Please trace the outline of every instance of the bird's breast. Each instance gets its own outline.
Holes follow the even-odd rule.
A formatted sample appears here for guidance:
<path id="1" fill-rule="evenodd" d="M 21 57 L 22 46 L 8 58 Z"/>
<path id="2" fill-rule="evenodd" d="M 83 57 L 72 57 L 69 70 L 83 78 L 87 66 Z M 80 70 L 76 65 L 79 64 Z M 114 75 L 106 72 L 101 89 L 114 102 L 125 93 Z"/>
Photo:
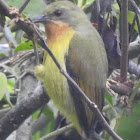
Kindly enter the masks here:
<path id="1" fill-rule="evenodd" d="M 44 85 L 48 93 L 48 94 L 55 104 L 62 112 L 67 118 L 73 122 L 74 122 L 75 126 L 79 126 L 79 123 L 76 115 L 72 115 L 75 114 L 76 114 L 74 104 L 71 95 L 69 91 L 69 88 L 67 80 L 60 72 L 56 65 L 50 56 L 46 51 L 45 53 L 43 63 L 43 64 L 45 68 L 43 76 L 45 77 L 44 80 Z M 63 69 L 64 70 L 66 71 L 65 58 L 68 52 L 70 41 L 74 35 L 74 30 L 70 29 L 64 32 L 61 32 L 61 35 L 56 37 L 57 38 L 49 38 L 47 39 L 47 43 L 52 52 Z"/>
<path id="2" fill-rule="evenodd" d="M 45 74 L 46 79 L 47 81 L 46 83 L 47 89 L 49 93 L 52 98 L 57 100 L 56 102 L 58 102 L 58 98 L 60 98 L 60 102 L 65 100 L 62 99 L 68 94 L 68 86 L 66 78 L 61 74 L 59 69 L 58 69 L 56 65 L 50 56 L 47 52 L 45 52 L 44 61 L 43 63 L 46 69 Z M 69 45 L 70 41 L 74 34 L 74 31 L 72 30 L 68 30 L 65 32 L 61 33 L 61 35 L 56 38 L 49 38 L 47 39 L 47 43 L 50 48 L 52 52 L 63 69 L 66 70 L 65 61 L 65 55 L 67 54 L 69 47 Z"/>
<path id="3" fill-rule="evenodd" d="M 66 70 L 65 61 L 65 56 L 67 55 L 69 47 L 70 42 L 74 34 L 74 30 L 70 28 L 62 27 L 66 29 L 61 30 L 62 26 L 59 26 L 55 24 L 52 24 L 52 27 L 51 25 L 47 26 L 47 29 L 45 29 L 50 31 L 48 32 L 52 32 L 48 34 L 47 39 L 47 43 L 52 52 L 56 58 L 58 62 L 64 70 Z M 50 93 L 53 97 L 53 94 L 56 96 L 64 95 L 65 93 L 68 89 L 67 81 L 65 77 L 62 75 L 54 62 L 50 56 L 47 52 L 45 52 L 43 65 L 44 65 L 46 69 L 45 73 L 45 77 L 47 77 L 48 81 L 47 83 L 49 83 L 48 90 L 50 90 Z M 56 32 L 60 31 L 59 32 L 59 33 Z M 56 93 L 57 95 L 55 95 Z M 53 35 L 55 36 L 52 36 Z"/>

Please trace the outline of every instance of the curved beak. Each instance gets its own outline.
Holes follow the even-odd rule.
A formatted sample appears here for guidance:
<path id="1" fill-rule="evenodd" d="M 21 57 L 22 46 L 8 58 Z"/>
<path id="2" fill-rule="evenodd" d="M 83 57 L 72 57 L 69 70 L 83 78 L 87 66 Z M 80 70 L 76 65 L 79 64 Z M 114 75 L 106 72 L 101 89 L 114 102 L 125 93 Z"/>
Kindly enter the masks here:
<path id="1" fill-rule="evenodd" d="M 50 20 L 47 16 L 42 14 L 43 15 L 39 15 L 32 19 L 33 22 L 36 23 L 43 23 L 50 22 Z"/>

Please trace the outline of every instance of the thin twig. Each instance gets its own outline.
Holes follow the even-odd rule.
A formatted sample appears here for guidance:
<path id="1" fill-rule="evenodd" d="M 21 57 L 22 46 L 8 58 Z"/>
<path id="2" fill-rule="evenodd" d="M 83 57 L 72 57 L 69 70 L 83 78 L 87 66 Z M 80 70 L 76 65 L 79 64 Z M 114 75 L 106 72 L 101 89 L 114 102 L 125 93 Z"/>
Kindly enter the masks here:
<path id="1" fill-rule="evenodd" d="M 136 21 L 138 29 L 138 30 L 140 36 L 140 24 L 139 17 L 136 13 Z"/>
<path id="2" fill-rule="evenodd" d="M 21 5 L 19 9 L 19 13 L 22 13 L 24 9 L 25 9 L 27 5 L 30 1 L 31 0 L 25 0 L 23 4 Z"/>
<path id="3" fill-rule="evenodd" d="M 8 28 L 12 31 L 10 32 L 15 32 L 19 30 L 18 25 L 17 27 L 14 23 L 14 25 L 10 25 L 10 27 L 8 24 Z M 4 36 L 4 33 L 2 32 L 0 32 L 0 38 L 1 40 Z"/>
<path id="4" fill-rule="evenodd" d="M 13 35 L 12 34 L 12 33 L 9 27 L 8 28 L 6 24 L 3 29 L 3 32 L 6 39 L 9 44 L 9 45 L 11 48 L 12 49 L 16 47 L 17 45 L 17 43 Z"/>
<path id="5" fill-rule="evenodd" d="M 129 59 L 132 59 L 137 57 L 140 53 L 140 39 L 137 39 L 137 40 L 130 43 L 129 46 L 128 50 L 129 54 Z"/>
<path id="6" fill-rule="evenodd" d="M 17 13 L 18 14 L 10 14 L 10 12 L 9 12 L 11 9 L 4 0 L 0 0 L 0 13 L 4 14 L 4 15 L 9 17 L 9 18 L 13 19 L 17 17 L 19 18 L 18 19 L 16 22 L 16 25 L 19 25 L 17 26 L 29 35 L 27 36 L 33 36 L 34 30 L 29 26 L 30 21 L 29 20 L 23 21 L 25 19 L 22 18 L 21 20 L 19 17 L 22 16 Z M 29 23 L 25 22 L 28 21 Z"/>
<path id="7" fill-rule="evenodd" d="M 129 32 L 129 43 L 133 38 L 133 34 L 136 21 L 136 18 L 137 14 L 135 14 L 135 17 L 134 15 L 133 21 L 130 27 Z"/>
<path id="8" fill-rule="evenodd" d="M 69 124 L 71 125 L 68 125 L 57 130 L 45 136 L 44 136 L 38 140 L 48 140 L 61 134 L 72 129 L 73 128 L 73 124 Z"/>
<path id="9" fill-rule="evenodd" d="M 137 5 L 134 0 L 129 0 L 129 1 L 135 9 L 136 13 L 140 16 L 140 10 L 138 6 Z"/>
<path id="10" fill-rule="evenodd" d="M 100 5 L 100 1 L 98 0 L 96 0 L 97 12 L 98 16 L 101 10 Z"/>
<path id="11" fill-rule="evenodd" d="M 129 99 L 129 102 L 131 105 L 132 101 L 134 101 L 134 99 L 137 93 L 138 93 L 138 89 L 140 88 L 140 82 L 139 80 L 131 95 Z"/>
<path id="12" fill-rule="evenodd" d="M 39 65 L 40 64 L 39 60 L 39 56 L 37 46 L 37 42 L 36 41 L 37 37 L 36 34 L 33 34 L 33 38 L 32 41 L 33 43 L 35 56 L 36 60 L 36 64 Z"/>
<path id="13" fill-rule="evenodd" d="M 21 92 L 21 88 L 22 84 L 21 83 L 21 79 L 25 77 L 25 75 L 29 74 L 33 76 L 34 76 L 34 74 L 32 70 L 27 69 L 26 71 L 25 69 L 25 73 L 24 71 L 19 77 L 17 74 L 16 79 L 14 90 L 14 93 L 18 95 L 19 92 Z"/>
<path id="14" fill-rule="evenodd" d="M 122 0 L 121 3 L 121 10 L 122 8 L 121 13 L 121 42 L 122 40 L 121 45 L 121 58 L 120 67 L 121 73 L 120 71 L 121 82 L 125 82 L 127 79 L 128 63 L 128 0 Z"/>
<path id="15" fill-rule="evenodd" d="M 121 12 L 121 5 L 120 0 L 116 0 L 119 6 Z"/>

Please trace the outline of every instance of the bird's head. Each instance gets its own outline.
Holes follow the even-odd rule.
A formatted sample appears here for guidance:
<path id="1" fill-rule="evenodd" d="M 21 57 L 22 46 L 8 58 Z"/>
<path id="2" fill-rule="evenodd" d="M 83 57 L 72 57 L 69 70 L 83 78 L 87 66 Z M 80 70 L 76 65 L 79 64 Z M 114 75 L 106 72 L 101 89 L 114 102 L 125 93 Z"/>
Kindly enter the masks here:
<path id="1" fill-rule="evenodd" d="M 86 16 L 83 11 L 74 4 L 72 2 L 68 1 L 59 1 L 55 2 L 47 6 L 43 13 L 44 14 L 42 14 L 38 16 L 34 19 L 34 22 L 38 23 L 42 23 L 46 25 L 47 24 L 51 23 L 58 24 L 62 24 L 60 23 L 66 24 L 72 27 L 72 28 L 76 28 L 79 24 L 81 24 L 86 21 L 87 21 Z"/>

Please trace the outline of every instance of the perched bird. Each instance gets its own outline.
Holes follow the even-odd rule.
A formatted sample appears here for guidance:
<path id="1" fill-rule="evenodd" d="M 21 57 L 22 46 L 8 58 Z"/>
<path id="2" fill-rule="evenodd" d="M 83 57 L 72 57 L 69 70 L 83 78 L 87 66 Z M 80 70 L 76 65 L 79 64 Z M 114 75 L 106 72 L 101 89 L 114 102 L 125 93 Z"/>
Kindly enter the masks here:
<path id="1" fill-rule="evenodd" d="M 100 110 L 102 110 L 104 102 L 104 92 L 106 80 L 108 66 L 107 59 L 105 51 L 103 42 L 100 36 L 96 30 L 87 18 L 83 11 L 71 2 L 67 1 L 57 1 L 47 6 L 47 7 L 44 11 L 44 13 L 38 16 L 33 20 L 36 22 L 40 22 L 44 24 L 47 38 L 46 42 L 61 66 L 75 81 L 90 99 L 97 104 Z M 96 114 L 91 112 L 84 100 L 77 94 L 77 89 L 62 75 L 50 56 L 47 52 L 45 52 L 43 62 L 43 64 L 36 67 L 35 73 L 43 82 L 48 94 L 54 103 L 67 119 L 71 121 L 81 136 L 88 137 L 95 127 L 98 120 Z"/>

